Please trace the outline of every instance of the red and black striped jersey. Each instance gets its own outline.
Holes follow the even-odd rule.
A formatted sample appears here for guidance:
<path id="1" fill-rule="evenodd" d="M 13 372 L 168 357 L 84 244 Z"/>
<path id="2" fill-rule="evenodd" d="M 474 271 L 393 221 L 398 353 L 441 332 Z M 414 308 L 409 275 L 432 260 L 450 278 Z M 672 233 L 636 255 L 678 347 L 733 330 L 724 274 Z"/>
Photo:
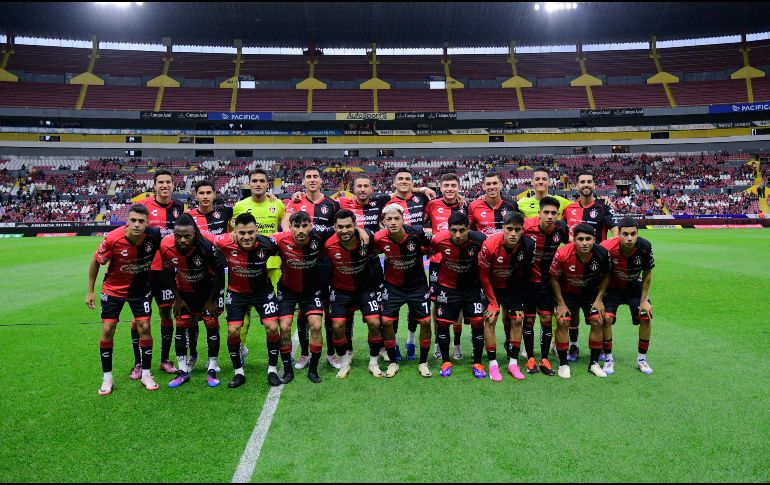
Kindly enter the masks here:
<path id="1" fill-rule="evenodd" d="M 281 273 L 280 284 L 296 293 L 303 294 L 313 293 L 320 288 L 320 281 L 317 270 L 318 259 L 323 255 L 324 243 L 329 237 L 313 230 L 309 235 L 307 244 L 301 246 L 297 244 L 291 232 L 276 233 L 273 237 L 278 247 L 279 255 L 281 259 Z"/>
<path id="2" fill-rule="evenodd" d="M 330 237 L 324 245 L 324 250 L 330 262 L 331 270 L 331 285 L 333 289 L 351 292 L 359 292 L 378 287 L 382 280 L 381 275 L 382 271 L 374 242 L 374 235 L 369 232 L 370 239 L 368 245 L 364 246 L 360 240 L 358 234 L 353 235 L 357 243 L 351 251 L 344 247 L 336 234 Z M 380 272 L 377 276 L 377 269 L 372 269 L 375 263 Z"/>
<path id="3" fill-rule="evenodd" d="M 151 196 L 139 202 L 147 207 L 149 214 L 149 226 L 160 228 L 163 236 L 170 234 L 174 227 L 176 220 L 184 211 L 184 205 L 180 202 L 172 198 L 168 204 L 161 204 L 157 201 L 156 196 Z M 152 270 L 163 270 L 160 253 L 157 253 L 152 265 Z"/>
<path id="4" fill-rule="evenodd" d="M 94 255 L 95 260 L 102 265 L 109 263 L 102 285 L 102 293 L 121 299 L 139 299 L 146 296 L 150 292 L 149 279 L 151 264 L 161 245 L 161 233 L 159 228 L 147 226 L 144 233 L 135 245 L 126 238 L 126 226 L 111 230 L 105 237 Z"/>
<path id="5" fill-rule="evenodd" d="M 402 198 L 396 195 L 392 196 L 386 205 L 394 203 L 400 205 L 404 210 L 404 224 L 416 228 L 422 228 L 424 221 L 425 208 L 429 200 L 428 197 L 422 194 L 416 194 L 412 193 L 406 198 Z"/>
<path id="6" fill-rule="evenodd" d="M 198 208 L 187 211 L 193 218 L 196 224 L 201 232 L 207 232 L 213 235 L 220 235 L 228 232 L 228 223 L 233 215 L 233 207 L 219 206 L 207 214 L 202 214 Z"/>
<path id="7" fill-rule="evenodd" d="M 475 231 L 469 231 L 468 240 L 463 246 L 456 246 L 451 240 L 451 235 L 448 229 L 433 235 L 430 246 L 432 251 L 441 255 L 436 283 L 445 287 L 459 290 L 479 287 L 478 270 L 478 256 L 486 237 L 482 233 Z"/>
<path id="8" fill-rule="evenodd" d="M 534 261 L 534 243 L 530 238 L 522 237 L 518 243 L 512 248 L 507 248 L 504 243 L 504 233 L 497 233 L 487 238 L 484 242 L 478 257 L 479 277 L 482 288 L 489 302 L 489 306 L 493 311 L 497 311 L 499 307 L 493 289 L 504 290 L 510 292 L 523 293 L 531 278 L 531 274 Z"/>
<path id="9" fill-rule="evenodd" d="M 390 196 L 385 195 L 373 196 L 366 204 L 361 204 L 357 198 L 348 198 L 342 197 L 338 199 L 340 209 L 344 209 L 352 211 L 356 217 L 356 223 L 357 227 L 366 229 L 375 232 L 380 230 L 380 222 L 383 208 L 390 200 Z"/>
<path id="10" fill-rule="evenodd" d="M 268 258 L 278 254 L 278 247 L 274 240 L 261 235 L 256 235 L 256 242 L 253 248 L 247 251 L 239 246 L 231 234 L 215 236 L 204 234 L 205 237 L 214 243 L 227 260 L 228 270 L 228 291 L 240 294 L 259 294 L 264 295 L 273 292 L 273 285 L 268 275 L 266 267 Z"/>
<path id="11" fill-rule="evenodd" d="M 632 289 L 636 290 L 641 289 L 642 278 L 641 272 L 653 269 L 655 265 L 651 243 L 646 239 L 639 237 L 633 250 L 628 256 L 624 256 L 621 252 L 621 238 L 613 238 L 602 242 L 601 246 L 605 248 L 609 253 L 612 264 L 612 271 L 609 284 L 609 288 L 622 289 Z"/>
<path id="12" fill-rule="evenodd" d="M 582 223 L 586 223 L 592 226 L 596 233 L 597 244 L 607 239 L 606 235 L 608 231 L 616 226 L 614 210 L 602 201 L 597 199 L 588 206 L 583 207 L 579 201 L 573 202 L 564 209 L 563 216 L 569 227 L 569 235 L 573 236 L 574 227 L 578 224 Z"/>
<path id="13" fill-rule="evenodd" d="M 562 220 L 557 220 L 552 228 L 551 233 L 544 233 L 540 227 L 540 220 L 538 216 L 525 220 L 522 237 L 530 237 L 535 243 L 535 261 L 533 267 L 531 281 L 536 283 L 548 280 L 549 270 L 552 261 L 559 246 L 569 242 L 569 231 L 566 222 Z"/>
<path id="14" fill-rule="evenodd" d="M 465 205 L 458 202 L 454 204 L 447 204 L 442 198 L 430 200 L 426 206 L 424 218 L 424 227 L 431 227 L 432 233 L 436 234 L 440 231 L 448 230 L 448 220 L 453 213 L 467 213 L 467 209 Z M 437 253 L 431 256 L 430 261 L 437 263 L 441 261 L 441 253 Z"/>
<path id="15" fill-rule="evenodd" d="M 520 212 L 515 201 L 503 197 L 496 207 L 491 207 L 483 197 L 472 202 L 468 209 L 470 224 L 470 228 L 481 232 L 488 236 L 495 234 L 502 231 L 503 221 L 506 215 L 512 212 Z"/>
<path id="16" fill-rule="evenodd" d="M 607 250 L 599 244 L 594 244 L 589 258 L 584 264 L 577 256 L 575 243 L 569 243 L 557 250 L 549 271 L 551 277 L 558 280 L 562 293 L 575 294 L 590 297 L 595 297 L 602 280 L 612 269 L 612 264 Z"/>
<path id="17" fill-rule="evenodd" d="M 386 229 L 377 232 L 374 237 L 375 245 L 378 251 L 385 254 L 384 277 L 385 281 L 393 285 L 403 288 L 412 288 L 427 285 L 423 261 L 424 250 L 430 246 L 430 237 L 426 235 L 422 229 L 404 225 L 404 229 L 406 234 L 402 241 L 398 242 L 394 241 Z"/>
<path id="18" fill-rule="evenodd" d="M 340 208 L 339 202 L 325 196 L 317 202 L 313 202 L 304 194 L 299 202 L 293 202 L 288 199 L 285 201 L 286 209 L 286 214 L 293 214 L 294 212 L 303 211 L 309 214 L 314 230 L 321 232 L 333 232 L 333 217 Z"/>
<path id="19" fill-rule="evenodd" d="M 176 284 L 179 291 L 189 293 L 210 289 L 213 282 L 213 276 L 216 271 L 224 269 L 225 261 L 221 254 L 213 243 L 204 239 L 201 244 L 195 245 L 185 254 L 180 251 L 175 245 L 175 236 L 171 234 L 162 239 L 160 252 L 164 269 L 169 270 L 175 269 Z"/>

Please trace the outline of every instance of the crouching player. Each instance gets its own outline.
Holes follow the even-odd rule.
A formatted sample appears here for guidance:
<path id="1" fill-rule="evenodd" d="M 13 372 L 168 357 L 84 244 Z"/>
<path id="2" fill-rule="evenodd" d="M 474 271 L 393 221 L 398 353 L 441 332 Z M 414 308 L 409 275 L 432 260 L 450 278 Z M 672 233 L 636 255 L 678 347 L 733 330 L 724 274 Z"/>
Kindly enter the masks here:
<path id="1" fill-rule="evenodd" d="M 255 307 L 266 330 L 268 357 L 268 383 L 272 386 L 281 385 L 281 379 L 277 373 L 277 363 L 280 344 L 280 335 L 278 329 L 278 306 L 272 283 L 267 272 L 267 260 L 278 253 L 277 246 L 273 240 L 259 234 L 254 216 L 247 212 L 235 217 L 233 234 L 217 235 L 213 241 L 226 258 L 228 266 L 228 290 L 226 299 L 228 331 L 228 348 L 235 374 L 228 386 L 235 389 L 245 383 L 244 370 L 240 353 L 241 329 L 244 317 L 251 306 Z"/>
<path id="2" fill-rule="evenodd" d="M 639 333 L 637 367 L 642 373 L 649 374 L 653 372 L 646 359 L 651 333 L 652 307 L 648 297 L 654 265 L 652 246 L 649 241 L 638 236 L 638 225 L 635 219 L 625 217 L 618 222 L 619 237 L 604 241 L 600 244 L 608 250 L 612 263 L 612 271 L 607 292 L 604 298 L 605 311 L 604 318 L 604 338 L 603 347 L 606 358 L 603 370 L 608 374 L 614 373 L 614 360 L 612 356 L 612 326 L 615 322 L 617 310 L 620 305 L 629 305 L 633 325 L 639 325 Z"/>
<path id="3" fill-rule="evenodd" d="M 165 237 L 161 244 L 161 255 L 164 271 L 165 285 L 173 291 L 175 296 L 174 313 L 176 321 L 175 347 L 178 365 L 178 375 L 169 384 L 169 388 L 176 388 L 189 381 L 191 368 L 188 368 L 187 352 L 190 347 L 189 342 L 193 340 L 193 327 L 198 325 L 198 319 L 203 319 L 207 332 L 208 359 L 207 382 L 210 387 L 216 387 L 220 382 L 217 375 L 217 362 L 219 347 L 218 298 L 224 283 L 224 258 L 213 243 L 205 239 L 191 216 L 186 213 L 178 217 L 172 234 Z"/>
<path id="4" fill-rule="evenodd" d="M 484 243 L 478 257 L 479 273 L 481 284 L 488 301 L 487 307 L 484 313 L 484 339 L 487 351 L 490 369 L 490 379 L 498 382 L 502 380 L 496 357 L 496 324 L 500 308 L 509 316 L 511 323 L 510 332 L 504 336 L 509 360 L 508 371 L 517 381 L 525 378 L 518 365 L 518 358 L 521 346 L 522 326 L 524 315 L 524 296 L 528 290 L 535 253 L 535 243 L 529 237 L 522 237 L 524 218 L 520 212 L 509 212 L 502 221 L 503 231 L 489 237 Z"/>
<path id="5" fill-rule="evenodd" d="M 483 316 L 486 300 L 480 286 L 478 275 L 478 257 L 486 237 L 482 233 L 469 230 L 469 219 L 465 213 L 452 213 L 447 222 L 448 229 L 435 233 L 431 241 L 431 252 L 442 255 L 437 263 L 433 262 L 436 278 L 433 289 L 433 294 L 436 300 L 435 324 L 442 361 L 440 373 L 441 377 L 449 377 L 453 371 L 449 352 L 450 326 L 457 325 L 461 310 L 472 331 L 473 359 L 473 374 L 479 378 L 487 377 L 481 363 L 484 341 L 484 329 Z"/>
<path id="6" fill-rule="evenodd" d="M 101 317 L 103 322 L 100 343 L 100 352 L 103 374 L 103 382 L 98 392 L 101 396 L 111 394 L 113 387 L 112 364 L 114 335 L 123 304 L 128 303 L 134 317 L 139 335 L 138 342 L 140 350 L 141 368 L 140 382 L 149 390 L 157 390 L 159 386 L 154 380 L 151 371 L 153 341 L 150 329 L 151 305 L 150 266 L 161 244 L 161 234 L 160 229 L 148 226 L 149 213 L 145 205 L 135 204 L 129 210 L 127 224 L 108 233 L 97 250 L 89 266 L 89 277 L 88 290 L 85 302 L 90 309 L 95 309 L 94 288 L 100 265 L 110 263 L 102 285 L 101 302 Z"/>
<path id="7" fill-rule="evenodd" d="M 569 346 L 569 328 L 572 319 L 579 319 L 579 311 L 582 309 L 587 324 L 591 327 L 589 337 L 590 358 L 588 371 L 599 377 L 607 376 L 598 363 L 602 347 L 604 306 L 602 301 L 610 278 L 611 262 L 608 251 L 600 244 L 596 244 L 595 231 L 590 225 L 582 223 L 575 226 L 573 230 L 573 242 L 562 247 L 557 251 L 550 268 L 551 284 L 557 304 L 557 325 L 556 342 L 559 361 L 558 375 L 563 378 L 571 378 L 567 357 Z"/>

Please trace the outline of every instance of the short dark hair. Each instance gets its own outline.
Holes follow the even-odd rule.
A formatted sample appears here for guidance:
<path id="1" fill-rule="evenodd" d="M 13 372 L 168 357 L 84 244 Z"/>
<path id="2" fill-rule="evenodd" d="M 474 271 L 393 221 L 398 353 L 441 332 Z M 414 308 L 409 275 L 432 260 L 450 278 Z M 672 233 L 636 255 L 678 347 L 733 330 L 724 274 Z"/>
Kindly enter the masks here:
<path id="1" fill-rule="evenodd" d="M 638 221 L 635 219 L 631 217 L 624 217 L 619 220 L 617 225 L 618 229 L 619 230 L 625 227 L 633 227 L 637 229 L 639 229 Z"/>
<path id="2" fill-rule="evenodd" d="M 256 224 L 256 220 L 254 216 L 250 212 L 246 212 L 241 214 L 236 217 L 233 226 L 242 225 L 247 225 L 251 223 Z"/>
<path id="3" fill-rule="evenodd" d="M 448 219 L 447 226 L 450 227 L 453 225 L 469 226 L 469 219 L 467 214 L 458 212 L 453 212 Z"/>
<path id="4" fill-rule="evenodd" d="M 442 183 L 446 181 L 455 181 L 459 183 L 459 178 L 456 174 L 452 173 L 447 173 L 443 175 L 442 175 L 440 179 L 440 183 Z"/>
<path id="5" fill-rule="evenodd" d="M 265 176 L 266 179 L 269 179 L 268 173 L 263 169 L 261 168 L 255 168 L 250 171 L 248 176 L 249 182 L 251 179 L 252 175 L 256 174 L 260 174 Z"/>
<path id="6" fill-rule="evenodd" d="M 336 224 L 340 219 L 351 218 L 354 223 L 356 222 L 356 218 L 355 214 L 351 211 L 346 209 L 342 209 L 338 211 L 337 211 L 333 217 L 333 224 L 336 225 Z"/>
<path id="7" fill-rule="evenodd" d="M 512 224 L 517 225 L 524 225 L 524 218 L 523 214 L 519 212 L 514 211 L 506 214 L 503 220 L 503 226 Z"/>
<path id="8" fill-rule="evenodd" d="M 212 181 L 207 179 L 204 179 L 197 182 L 193 185 L 194 191 L 194 193 L 198 193 L 197 192 L 200 188 L 205 186 L 209 186 L 214 190 L 215 190 L 215 186 L 213 182 Z"/>
<path id="9" fill-rule="evenodd" d="M 291 225 L 307 223 L 311 223 L 311 219 L 308 213 L 304 211 L 297 211 L 292 214 L 289 218 L 289 222 Z"/>
<path id="10" fill-rule="evenodd" d="M 587 170 L 582 170 L 577 174 L 576 181 L 580 179 L 581 176 L 590 176 L 593 181 L 594 177 L 593 173 Z"/>
<path id="11" fill-rule="evenodd" d="M 411 176 L 413 176 L 413 174 L 410 169 L 409 169 L 405 167 L 401 167 L 403 168 L 398 168 L 396 171 L 396 175 L 400 173 L 407 173 Z"/>
<path id="12" fill-rule="evenodd" d="M 175 227 L 179 227 L 196 226 L 196 224 L 193 218 L 190 214 L 186 213 L 182 213 L 176 220 L 174 224 Z"/>
<path id="13" fill-rule="evenodd" d="M 490 171 L 490 172 L 485 173 L 483 178 L 485 179 L 488 178 L 497 177 L 501 182 L 502 180 L 502 178 L 499 173 L 494 171 Z"/>
<path id="14" fill-rule="evenodd" d="M 319 175 L 321 174 L 321 170 L 316 166 L 309 166 L 305 168 L 303 172 L 303 178 L 306 176 L 307 172 L 312 171 L 316 171 L 320 174 Z"/>
<path id="15" fill-rule="evenodd" d="M 145 216 L 149 218 L 149 212 L 146 206 L 142 204 L 134 204 L 130 207 L 128 212 L 134 212 Z"/>
<path id="16" fill-rule="evenodd" d="M 540 166 L 533 168 L 533 174 L 537 172 L 543 172 L 549 175 L 550 177 L 550 172 L 544 167 Z"/>
<path id="17" fill-rule="evenodd" d="M 580 223 L 575 226 L 573 230 L 573 237 L 576 237 L 578 233 L 583 233 L 595 237 L 595 232 L 594 228 L 590 225 L 586 223 Z"/>
<path id="18" fill-rule="evenodd" d="M 546 206 L 553 206 L 557 208 L 557 210 L 561 207 L 559 202 L 556 198 L 549 196 L 545 196 L 547 197 L 544 197 L 540 200 L 539 205 L 540 210 L 541 210 Z"/>
<path id="19" fill-rule="evenodd" d="M 173 182 L 173 175 L 169 170 L 163 169 L 158 169 L 154 174 L 153 180 L 155 184 L 156 182 L 157 184 L 157 180 L 158 176 L 167 175 L 171 177 Z"/>
<path id="20" fill-rule="evenodd" d="M 353 178 L 354 185 L 358 179 L 364 179 L 369 180 L 370 184 L 371 182 L 371 178 L 368 174 L 360 172 L 358 174 L 357 172 Z"/>

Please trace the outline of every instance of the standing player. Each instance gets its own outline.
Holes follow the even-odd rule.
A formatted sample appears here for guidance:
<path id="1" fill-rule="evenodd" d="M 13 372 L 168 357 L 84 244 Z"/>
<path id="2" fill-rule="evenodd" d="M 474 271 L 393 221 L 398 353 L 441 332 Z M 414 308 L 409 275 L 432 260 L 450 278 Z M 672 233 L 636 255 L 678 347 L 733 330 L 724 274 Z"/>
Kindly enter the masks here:
<path id="1" fill-rule="evenodd" d="M 536 167 L 532 174 L 531 183 L 534 194 L 530 197 L 523 197 L 518 200 L 517 205 L 520 211 L 524 214 L 526 219 L 537 217 L 541 209 L 539 204 L 542 199 L 549 196 L 558 202 L 558 215 L 560 216 L 568 205 L 572 203 L 569 199 L 556 195 L 550 195 L 548 191 L 551 184 L 549 172 L 543 167 Z"/>
<path id="2" fill-rule="evenodd" d="M 277 365 L 280 342 L 278 323 L 278 307 L 273 285 L 267 273 L 267 262 L 269 257 L 278 254 L 277 246 L 274 241 L 259 234 L 256 221 L 251 213 L 243 213 L 235 218 L 233 234 L 217 235 L 213 241 L 228 261 L 228 289 L 227 296 L 228 350 L 232 361 L 235 374 L 228 386 L 235 389 L 245 383 L 245 379 L 240 350 L 241 327 L 245 315 L 251 307 L 255 307 L 266 330 L 268 357 L 268 383 L 272 386 L 279 386 L 282 382 L 277 373 Z"/>
<path id="3" fill-rule="evenodd" d="M 518 360 L 521 344 L 524 313 L 524 298 L 528 291 L 535 254 L 535 244 L 531 239 L 522 237 L 524 221 L 523 215 L 518 212 L 508 212 L 503 220 L 503 231 L 486 238 L 478 257 L 480 282 L 488 301 L 484 316 L 484 334 L 490 369 L 489 376 L 494 381 L 502 381 L 496 357 L 496 323 L 501 307 L 504 314 L 508 315 L 511 322 L 511 329 L 506 331 L 505 338 L 507 352 L 509 359 L 508 372 L 518 381 L 525 378 L 518 365 Z"/>
<path id="4" fill-rule="evenodd" d="M 383 209 L 383 222 L 386 228 L 375 234 L 375 244 L 379 252 L 385 254 L 385 282 L 382 296 L 383 304 L 382 314 L 383 332 L 387 341 L 392 334 L 395 340 L 394 322 L 398 321 L 400 308 L 406 303 L 421 327 L 420 338 L 420 362 L 417 369 L 423 377 L 430 377 L 431 373 L 427 363 L 431 339 L 429 300 L 429 292 L 422 262 L 424 249 L 429 247 L 431 239 L 420 229 L 404 225 L 403 208 L 396 204 L 390 204 Z M 386 377 L 392 377 L 398 370 L 397 364 L 391 374 L 393 356 Z"/>
<path id="5" fill-rule="evenodd" d="M 306 192 L 298 202 L 286 200 L 286 212 L 283 218 L 282 227 L 284 231 L 291 231 L 289 220 L 290 215 L 299 211 L 308 213 L 314 230 L 323 234 L 329 234 L 334 231 L 332 222 L 334 214 L 339 210 L 339 204 L 323 194 L 321 172 L 319 168 L 311 166 L 304 169 L 303 184 Z M 297 321 L 298 332 L 301 349 L 301 355 L 294 368 L 303 369 L 309 361 L 308 323 L 304 315 L 299 314 Z M 326 311 L 324 323 L 326 333 L 327 355 L 327 363 L 336 369 L 340 369 L 340 356 L 335 355 L 331 316 Z M 318 275 L 323 300 L 328 301 L 328 290 L 330 277 L 329 260 L 322 256 L 318 264 Z"/>
<path id="6" fill-rule="evenodd" d="M 549 278 L 549 269 L 556 252 L 559 246 L 568 242 L 569 237 L 567 224 L 562 220 L 557 220 L 559 213 L 559 199 L 547 196 L 539 200 L 540 211 L 538 216 L 525 221 L 523 235 L 532 239 L 535 243 L 535 259 L 532 271 L 530 290 L 525 299 L 523 333 L 525 348 L 528 358 L 526 366 L 528 374 L 535 374 L 538 370 L 538 365 L 534 358 L 534 326 L 536 313 L 540 315 L 541 333 L 540 345 L 541 349 L 541 360 L 539 364 L 540 371 L 549 376 L 555 375 L 548 358 L 552 340 L 552 321 L 555 302 Z"/>
<path id="7" fill-rule="evenodd" d="M 604 321 L 604 336 L 603 349 L 606 357 L 603 369 L 608 375 L 614 373 L 614 360 L 612 356 L 612 326 L 615 322 L 618 307 L 624 304 L 629 306 L 633 325 L 639 325 L 639 333 L 637 366 L 645 375 L 654 372 L 647 362 L 646 357 L 651 334 L 652 307 L 648 298 L 654 264 L 652 247 L 649 241 L 638 236 L 638 224 L 633 218 L 625 217 L 618 222 L 619 237 L 604 241 L 600 244 L 608 250 L 612 263 L 612 271 L 607 292 L 604 299 L 605 308 Z"/>
<path id="8" fill-rule="evenodd" d="M 588 371 L 599 377 L 608 376 L 597 363 L 602 349 L 604 304 L 602 300 L 608 284 L 612 267 L 608 251 L 599 244 L 595 244 L 594 228 L 587 224 L 579 224 L 574 227 L 572 242 L 558 249 L 550 267 L 551 284 L 557 304 L 557 330 L 556 339 L 557 351 L 560 363 L 558 375 L 563 378 L 570 378 L 570 369 L 568 364 L 567 353 L 569 347 L 568 330 L 571 321 L 579 320 L 579 311 L 582 309 L 586 322 L 591 328 L 589 336 L 590 359 Z"/>
<path id="9" fill-rule="evenodd" d="M 362 237 L 364 229 L 356 228 L 355 215 L 350 211 L 343 209 L 335 213 L 334 222 L 335 234 L 323 246 L 331 264 L 331 277 L 330 302 L 334 333 L 334 344 L 342 349 L 346 343 L 344 328 L 345 320 L 357 310 L 361 311 L 362 317 L 368 327 L 368 338 L 370 354 L 369 371 L 374 377 L 384 377 L 378 363 L 378 357 L 384 342 L 391 361 L 386 377 L 392 377 L 398 370 L 395 357 L 395 342 L 391 335 L 388 341 L 383 341 L 380 316 L 382 288 L 381 279 L 371 277 L 374 272 L 381 269 L 378 258 L 373 259 L 372 255 L 377 255 L 373 235 L 367 230 L 367 242 Z M 337 378 L 345 378 L 350 370 L 350 359 L 345 355 Z"/>
<path id="10" fill-rule="evenodd" d="M 152 349 L 153 343 L 150 326 L 151 308 L 150 266 L 161 244 L 160 229 L 148 226 L 149 214 L 147 208 L 140 204 L 134 204 L 129 210 L 126 226 L 117 228 L 108 233 L 100 245 L 89 265 L 89 277 L 88 290 L 85 302 L 90 309 L 95 309 L 94 288 L 100 265 L 109 264 L 102 287 L 101 300 L 101 317 L 103 323 L 100 342 L 100 352 L 103 374 L 103 380 L 99 391 L 99 395 L 109 395 L 113 388 L 112 363 L 114 334 L 123 305 L 128 302 L 136 323 L 138 336 L 137 341 L 141 355 L 140 381 L 149 390 L 157 390 L 159 386 L 154 380 L 151 371 Z"/>
<path id="11" fill-rule="evenodd" d="M 147 207 L 149 212 L 149 226 L 160 228 L 163 236 L 170 234 L 173 229 L 175 221 L 184 211 L 183 204 L 173 199 L 174 184 L 172 174 L 168 170 L 162 169 L 156 171 L 154 175 L 154 195 L 139 202 Z M 169 359 L 171 344 L 173 339 L 174 331 L 171 309 L 174 299 L 173 291 L 165 285 L 165 279 L 162 274 L 163 268 L 159 251 L 153 261 L 151 271 L 151 283 L 153 296 L 159 309 L 161 329 L 161 356 L 160 369 L 173 375 L 178 372 Z M 135 357 L 135 371 L 131 375 L 135 380 L 138 376 L 136 365 L 137 363 L 138 347 L 135 343 L 134 349 Z M 139 336 L 134 334 L 132 324 L 132 340 L 137 341 Z"/>
<path id="12" fill-rule="evenodd" d="M 452 364 L 449 358 L 449 325 L 457 325 L 461 310 L 472 329 L 473 359 L 473 374 L 478 378 L 485 378 L 486 374 L 481 361 L 484 343 L 484 334 L 483 313 L 486 302 L 479 281 L 478 255 L 486 238 L 481 232 L 469 231 L 469 222 L 466 214 L 457 212 L 451 215 L 447 222 L 448 229 L 437 232 L 431 240 L 431 249 L 434 254 L 441 254 L 439 262 L 435 263 L 436 279 L 433 288 L 433 295 L 436 301 L 436 308 L 434 318 L 443 363 L 441 367 L 440 376 L 445 377 L 451 376 Z"/>
<path id="13" fill-rule="evenodd" d="M 236 203 L 233 208 L 232 215 L 233 219 L 244 213 L 250 213 L 255 219 L 258 232 L 261 236 L 269 237 L 279 231 L 284 214 L 284 206 L 282 202 L 274 198 L 269 192 L 271 178 L 265 170 L 259 168 L 249 171 L 249 184 L 251 192 L 251 196 Z M 279 279 L 281 262 L 279 256 L 271 256 L 267 264 L 267 272 L 275 290 Z M 245 343 L 251 323 L 251 313 L 250 308 L 245 314 L 241 334 L 241 344 L 240 351 L 243 362 L 249 354 Z"/>
<path id="14" fill-rule="evenodd" d="M 595 197 L 595 184 L 593 176 L 590 172 L 583 171 L 578 174 L 577 185 L 579 199 L 566 207 L 563 214 L 570 229 L 570 237 L 572 241 L 574 228 L 579 224 L 584 223 L 590 225 L 595 231 L 596 242 L 600 243 L 606 239 L 607 230 L 611 232 L 612 237 L 617 237 L 618 231 L 615 221 L 615 213 L 610 205 Z M 579 354 L 578 338 L 579 334 L 579 320 L 573 318 L 570 329 L 570 347 L 567 359 L 571 362 L 577 361 Z"/>
<path id="15" fill-rule="evenodd" d="M 176 335 L 175 346 L 179 370 L 178 376 L 169 383 L 170 388 L 178 387 L 189 381 L 192 368 L 187 359 L 188 342 L 194 340 L 188 336 L 192 326 L 197 326 L 198 320 L 202 318 L 207 329 L 208 357 L 207 382 L 210 387 L 218 387 L 217 366 L 219 343 L 218 302 L 225 279 L 224 272 L 225 262 L 223 257 L 212 243 L 204 238 L 190 214 L 182 214 L 177 220 L 172 234 L 165 237 L 161 244 L 161 254 L 167 286 L 171 288 L 175 296 Z"/>
<path id="16" fill-rule="evenodd" d="M 440 181 L 440 191 L 443 197 L 430 200 L 425 208 L 424 226 L 431 229 L 433 234 L 449 230 L 448 220 L 455 214 L 467 214 L 467 208 L 459 196 L 460 181 L 456 174 L 449 173 L 441 176 Z M 461 338 L 463 321 L 459 317 L 453 326 L 454 336 L 454 349 L 453 358 L 457 360 L 462 359 Z M 440 252 L 430 257 L 429 278 L 431 287 L 436 284 L 438 269 L 442 256 Z M 433 326 L 436 333 L 436 339 L 434 353 L 435 358 L 441 358 L 441 352 L 439 346 L 437 327 Z M 414 354 L 414 346 L 407 345 L 407 351 Z M 431 298 L 435 303 L 435 294 Z M 433 316 L 435 322 L 435 310 Z"/>

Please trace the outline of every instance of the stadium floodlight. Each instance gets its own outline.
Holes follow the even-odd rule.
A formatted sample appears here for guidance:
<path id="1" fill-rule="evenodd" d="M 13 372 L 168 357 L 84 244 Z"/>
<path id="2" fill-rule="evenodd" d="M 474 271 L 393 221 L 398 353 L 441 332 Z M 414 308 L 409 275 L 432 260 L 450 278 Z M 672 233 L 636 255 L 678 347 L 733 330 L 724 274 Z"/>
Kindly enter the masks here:
<path id="1" fill-rule="evenodd" d="M 132 5 L 142 6 L 144 2 L 94 2 L 95 4 L 100 5 L 110 5 L 115 6 L 120 8 L 124 8 L 128 7 Z"/>
<path id="2" fill-rule="evenodd" d="M 539 11 L 542 7 L 548 14 L 560 10 L 572 10 L 577 9 L 577 2 L 570 2 L 566 3 L 562 2 L 544 2 L 542 4 L 537 2 L 534 6 L 535 10 Z"/>
<path id="3" fill-rule="evenodd" d="M 537 3 L 534 5 L 534 9 L 537 11 L 541 10 L 540 9 L 540 5 L 541 4 Z"/>

